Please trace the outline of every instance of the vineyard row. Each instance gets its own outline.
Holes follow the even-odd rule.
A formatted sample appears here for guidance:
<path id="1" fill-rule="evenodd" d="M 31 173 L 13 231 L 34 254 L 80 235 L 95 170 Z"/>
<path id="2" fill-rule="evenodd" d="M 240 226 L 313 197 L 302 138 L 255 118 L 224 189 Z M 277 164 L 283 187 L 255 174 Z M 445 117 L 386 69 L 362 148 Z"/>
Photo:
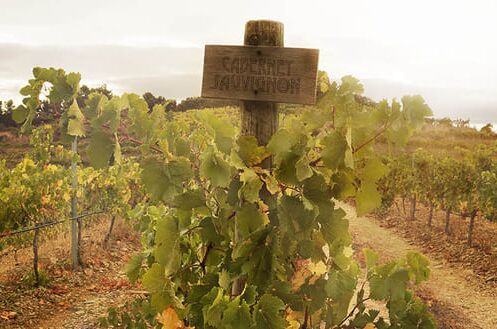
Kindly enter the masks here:
<path id="1" fill-rule="evenodd" d="M 382 179 L 379 185 L 379 189 L 382 193 L 383 208 L 388 208 L 393 204 L 395 199 L 409 200 L 410 206 L 409 219 L 415 220 L 416 204 L 420 202 L 429 208 L 427 224 L 431 227 L 434 210 L 440 209 L 445 211 L 445 232 L 450 235 L 450 220 L 451 214 L 459 214 L 465 218 L 469 217 L 467 240 L 470 246 L 473 242 L 473 232 L 476 218 L 479 213 L 487 219 L 493 221 L 497 219 L 497 175 L 497 146 L 481 146 L 474 150 L 463 152 L 463 155 L 459 158 L 453 156 L 439 157 L 422 150 L 418 150 L 411 154 L 398 156 L 389 161 L 389 174 Z"/>

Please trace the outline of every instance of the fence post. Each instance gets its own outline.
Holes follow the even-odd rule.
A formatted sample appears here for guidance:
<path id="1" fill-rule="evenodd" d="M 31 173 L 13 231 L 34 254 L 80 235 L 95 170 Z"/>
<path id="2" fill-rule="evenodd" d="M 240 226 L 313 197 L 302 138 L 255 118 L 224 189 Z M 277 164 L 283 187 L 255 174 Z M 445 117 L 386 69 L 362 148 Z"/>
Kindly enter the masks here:
<path id="1" fill-rule="evenodd" d="M 72 185 L 71 214 L 71 253 L 72 267 L 75 271 L 80 269 L 79 249 L 79 245 L 78 222 L 75 218 L 77 217 L 77 189 L 78 185 L 77 172 L 77 163 L 76 159 L 77 149 L 77 136 L 74 136 L 72 143 L 72 149 L 73 157 L 71 165 L 72 173 Z"/>

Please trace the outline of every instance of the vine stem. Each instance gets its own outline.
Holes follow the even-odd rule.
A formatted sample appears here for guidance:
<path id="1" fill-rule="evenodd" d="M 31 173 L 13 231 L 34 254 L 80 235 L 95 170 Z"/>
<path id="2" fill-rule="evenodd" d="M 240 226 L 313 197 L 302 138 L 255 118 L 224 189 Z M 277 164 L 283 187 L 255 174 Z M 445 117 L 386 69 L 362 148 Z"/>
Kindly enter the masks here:
<path id="1" fill-rule="evenodd" d="M 366 146 L 370 143 L 374 141 L 384 133 L 388 128 L 388 124 L 385 124 L 384 126 L 371 137 L 367 140 L 358 146 L 354 148 L 352 148 L 352 154 L 356 153 L 361 149 Z M 318 158 L 314 160 L 309 163 L 310 166 L 316 166 L 322 159 L 322 157 L 318 157 Z"/>
<path id="2" fill-rule="evenodd" d="M 184 232 L 184 235 L 186 235 L 197 229 L 202 228 L 200 227 L 202 226 L 199 225 L 195 226 L 191 228 Z"/>
<path id="3" fill-rule="evenodd" d="M 385 132 L 388 127 L 388 124 L 385 124 L 380 130 L 376 132 L 376 134 L 355 148 L 352 149 L 352 153 L 356 153 L 357 152 L 362 148 L 374 141 Z"/>
<path id="4" fill-rule="evenodd" d="M 343 324 L 353 315 L 360 305 L 364 303 L 366 301 L 370 299 L 368 296 L 367 298 L 365 298 L 356 303 L 356 304 L 346 317 L 337 325 L 337 329 L 338 328 Z"/>
<path id="5" fill-rule="evenodd" d="M 128 136 L 123 139 L 126 140 L 140 146 L 144 145 L 144 142 L 140 141 Z M 150 148 L 155 151 L 159 153 L 164 154 L 164 152 L 159 148 L 153 145 L 151 145 Z"/>
<path id="6" fill-rule="evenodd" d="M 337 328 L 338 328 L 348 320 L 355 312 L 361 304 L 370 299 L 370 297 L 366 297 L 368 298 L 362 298 L 360 301 L 356 302 L 355 306 L 353 308 L 347 315 L 336 327 Z M 367 280 L 364 280 L 359 291 L 363 290 Z"/>

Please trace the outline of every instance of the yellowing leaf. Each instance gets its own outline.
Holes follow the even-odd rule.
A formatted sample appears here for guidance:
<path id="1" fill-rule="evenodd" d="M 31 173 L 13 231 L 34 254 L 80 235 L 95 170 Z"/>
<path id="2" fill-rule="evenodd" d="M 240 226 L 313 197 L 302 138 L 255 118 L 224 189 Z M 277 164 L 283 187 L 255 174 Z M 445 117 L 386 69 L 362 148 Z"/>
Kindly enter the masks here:
<path id="1" fill-rule="evenodd" d="M 296 291 L 303 285 L 307 282 L 312 285 L 324 274 L 327 272 L 327 266 L 321 261 L 317 263 L 314 263 L 309 260 L 298 260 L 296 266 L 296 270 L 293 275 L 291 279 L 292 291 Z"/>
<path id="2" fill-rule="evenodd" d="M 179 319 L 177 314 L 175 310 L 171 307 L 169 307 L 161 313 L 157 315 L 156 320 L 163 325 L 163 329 L 182 329 L 183 327 L 183 322 Z"/>
<path id="3" fill-rule="evenodd" d="M 319 263 L 312 263 L 312 262 L 308 265 L 308 269 L 314 274 L 319 275 L 321 275 L 327 272 L 327 268 L 325 264 L 321 261 L 317 262 Z"/>
<path id="4" fill-rule="evenodd" d="M 289 325 L 285 328 L 288 329 L 298 329 L 302 326 L 301 325 L 298 321 L 294 320 L 290 320 L 289 323 Z"/>

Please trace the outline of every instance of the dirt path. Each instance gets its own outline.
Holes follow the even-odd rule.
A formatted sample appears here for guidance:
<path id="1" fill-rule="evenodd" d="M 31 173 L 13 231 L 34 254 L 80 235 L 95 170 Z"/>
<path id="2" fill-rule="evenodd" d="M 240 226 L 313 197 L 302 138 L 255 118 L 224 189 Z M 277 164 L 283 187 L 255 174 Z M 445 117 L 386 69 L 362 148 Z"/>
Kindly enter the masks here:
<path id="1" fill-rule="evenodd" d="M 497 293 L 494 289 L 481 287 L 475 275 L 469 270 L 462 271 L 451 267 L 447 264 L 425 253 L 430 260 L 431 268 L 431 276 L 429 281 L 416 288 L 417 293 L 428 302 L 439 323 L 440 328 L 460 329 L 492 329 L 497 328 Z M 407 242 L 393 231 L 380 227 L 374 219 L 365 217 L 357 217 L 353 207 L 343 204 L 350 221 L 350 228 L 356 250 L 360 250 L 365 247 L 378 251 L 384 259 L 389 259 L 403 257 L 407 251 L 416 251 L 421 252 L 419 248 Z"/>

